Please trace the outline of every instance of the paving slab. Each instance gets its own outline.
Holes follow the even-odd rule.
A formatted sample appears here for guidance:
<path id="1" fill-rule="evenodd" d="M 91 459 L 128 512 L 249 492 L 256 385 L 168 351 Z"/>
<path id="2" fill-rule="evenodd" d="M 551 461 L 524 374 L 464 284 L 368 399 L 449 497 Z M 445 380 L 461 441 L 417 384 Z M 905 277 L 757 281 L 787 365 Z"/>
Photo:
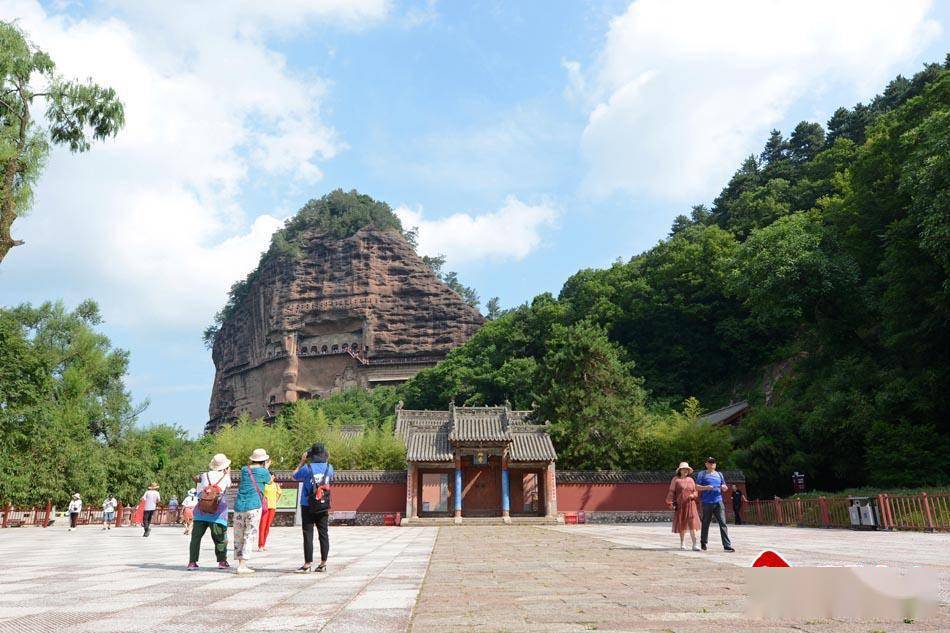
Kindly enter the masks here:
<path id="1" fill-rule="evenodd" d="M 146 631 L 160 633 L 207 631 L 300 631 L 406 631 L 438 528 L 330 527 L 331 553 L 327 574 L 293 574 L 303 560 L 300 528 L 272 528 L 268 552 L 253 554 L 252 565 L 258 572 L 247 577 L 216 569 L 212 543 L 206 535 L 198 572 L 186 572 L 189 539 L 179 528 L 156 527 L 149 538 L 142 538 L 140 529 L 122 528 L 108 531 L 82 526 L 73 532 L 55 527 L 0 529 L 0 633 L 69 631 L 73 633 Z"/>
<path id="2" fill-rule="evenodd" d="M 876 547 L 875 561 L 916 562 L 912 546 L 900 537 L 892 542 L 874 534 L 871 542 L 861 540 L 865 535 L 842 530 L 834 534 L 802 534 L 795 528 L 778 528 L 779 532 L 761 534 L 736 530 L 737 545 L 748 549 L 737 554 L 680 552 L 669 525 L 520 527 L 512 526 L 445 527 L 440 530 L 412 619 L 412 631 L 617 631 L 723 632 L 728 631 L 803 631 L 807 632 L 950 631 L 950 608 L 943 602 L 937 618 L 921 622 L 796 621 L 753 620 L 746 617 L 747 597 L 742 568 L 761 550 L 782 538 L 785 545 L 801 538 L 802 550 L 787 550 L 813 563 L 843 561 L 871 546 Z M 936 538 L 924 542 L 938 551 L 927 559 L 945 565 L 949 563 L 947 535 L 916 535 Z M 810 551 L 807 542 L 817 542 Z"/>

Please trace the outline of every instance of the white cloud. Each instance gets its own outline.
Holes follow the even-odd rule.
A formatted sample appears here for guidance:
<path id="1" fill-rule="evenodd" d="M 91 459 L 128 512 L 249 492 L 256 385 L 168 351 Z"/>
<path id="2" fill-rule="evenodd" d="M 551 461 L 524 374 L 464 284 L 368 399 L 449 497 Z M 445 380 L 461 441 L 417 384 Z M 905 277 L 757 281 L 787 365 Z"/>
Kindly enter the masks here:
<path id="1" fill-rule="evenodd" d="M 821 0 L 636 0 L 621 16 L 612 19 L 600 57 L 585 77 L 576 63 L 566 62 L 569 95 L 585 91 L 590 114 L 582 138 L 582 150 L 590 168 L 585 185 L 591 190 L 602 192 L 621 190 L 678 198 L 709 194 L 727 178 L 746 154 L 757 151 L 769 129 L 783 119 L 796 99 L 833 87 L 852 87 L 866 93 L 880 88 L 899 64 L 913 58 L 939 31 L 939 25 L 929 17 L 931 0 L 840 0 L 832 3 Z"/>
<path id="2" fill-rule="evenodd" d="M 457 213 L 440 219 L 425 219 L 421 206 L 413 209 L 401 204 L 395 211 L 406 228 L 418 227 L 418 249 L 421 254 L 430 256 L 445 255 L 449 266 L 486 259 L 499 260 L 522 260 L 542 244 L 542 231 L 555 225 L 558 213 L 550 203 L 544 202 L 534 205 L 526 204 L 514 196 L 508 196 L 503 206 L 497 211 L 476 215 Z"/>
<path id="3" fill-rule="evenodd" d="M 292 72 L 282 56 L 267 45 L 270 37 L 288 34 L 319 20 L 355 29 L 387 17 L 388 3 L 384 0 L 293 1 L 268 3 L 251 0 L 192 3 L 143 2 L 116 4 L 113 14 L 80 18 L 51 12 L 32 0 L 0 0 L 0 17 L 16 20 L 38 46 L 50 52 L 64 76 L 88 77 L 115 88 L 125 104 L 127 124 L 115 140 L 95 145 L 90 153 L 76 156 L 56 150 L 39 185 L 32 217 L 19 220 L 13 229 L 28 245 L 13 251 L 0 271 L 11 293 L 36 285 L 39 274 L 55 275 L 60 283 L 99 300 L 112 323 L 196 328 L 204 325 L 224 301 L 227 288 L 251 269 L 281 220 L 270 213 L 248 218 L 238 204 L 241 195 L 270 178 L 289 178 L 308 184 L 322 178 L 320 164 L 345 148 L 344 143 L 320 115 L 326 88 L 321 79 Z"/>

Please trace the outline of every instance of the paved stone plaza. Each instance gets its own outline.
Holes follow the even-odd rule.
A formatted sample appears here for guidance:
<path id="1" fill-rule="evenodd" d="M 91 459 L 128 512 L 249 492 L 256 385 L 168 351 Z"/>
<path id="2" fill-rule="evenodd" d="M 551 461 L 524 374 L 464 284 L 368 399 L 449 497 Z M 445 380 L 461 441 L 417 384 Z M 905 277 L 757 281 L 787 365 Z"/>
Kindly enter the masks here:
<path id="1" fill-rule="evenodd" d="M 725 554 L 714 538 L 708 553 L 679 552 L 666 524 L 535 527 L 498 526 L 393 528 L 347 527 L 331 528 L 331 564 L 327 574 L 297 575 L 290 571 L 301 563 L 299 528 L 274 528 L 271 550 L 255 560 L 256 574 L 244 577 L 216 569 L 209 537 L 202 552 L 202 570 L 185 573 L 187 538 L 176 528 L 155 528 L 150 539 L 142 539 L 140 530 L 127 528 L 104 532 L 87 526 L 70 533 L 61 527 L 0 530 L 0 633 L 40 631 L 284 631 L 587 631 L 950 631 L 950 534 L 854 533 L 847 531 L 752 527 L 733 528 L 737 554 Z M 942 580 L 940 613 L 935 620 L 909 623 L 809 622 L 748 621 L 744 618 L 745 588 L 741 570 L 764 547 L 775 547 L 797 565 L 873 563 L 906 566 L 916 563 L 938 568 Z"/>

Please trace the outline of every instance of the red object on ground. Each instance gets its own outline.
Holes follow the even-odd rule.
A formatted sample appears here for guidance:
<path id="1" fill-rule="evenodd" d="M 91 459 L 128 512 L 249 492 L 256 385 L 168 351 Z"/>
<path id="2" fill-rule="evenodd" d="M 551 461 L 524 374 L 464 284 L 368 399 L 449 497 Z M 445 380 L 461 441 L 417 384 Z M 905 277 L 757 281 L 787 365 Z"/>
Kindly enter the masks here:
<path id="1" fill-rule="evenodd" d="M 771 550 L 764 550 L 753 563 L 751 567 L 790 567 L 790 566 L 781 555 Z"/>
<path id="2" fill-rule="evenodd" d="M 564 513 L 565 524 L 578 524 L 578 517 L 577 513 L 572 512 Z"/>
<path id="3" fill-rule="evenodd" d="M 131 519 L 131 525 L 141 525 L 144 520 L 144 502 L 140 501 L 134 510 Z"/>

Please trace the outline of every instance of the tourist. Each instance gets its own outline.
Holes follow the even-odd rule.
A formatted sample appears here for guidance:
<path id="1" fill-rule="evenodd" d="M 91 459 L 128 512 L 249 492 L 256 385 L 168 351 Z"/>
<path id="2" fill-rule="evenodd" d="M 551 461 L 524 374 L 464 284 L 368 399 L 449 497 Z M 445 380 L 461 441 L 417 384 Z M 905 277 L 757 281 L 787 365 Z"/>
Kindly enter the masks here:
<path id="1" fill-rule="evenodd" d="M 741 515 L 741 509 L 744 502 L 744 496 L 741 490 L 740 491 L 735 483 L 732 487 L 732 502 L 734 517 L 734 522 L 737 526 L 742 524 Z"/>
<path id="2" fill-rule="evenodd" d="M 170 498 L 166 507 L 167 511 L 169 517 L 172 522 L 177 522 L 178 517 L 179 503 L 176 496 L 172 495 Z"/>
<path id="3" fill-rule="evenodd" d="M 280 485 L 272 479 L 264 488 L 264 494 L 267 501 L 267 507 L 262 516 L 260 526 L 258 544 L 258 551 L 265 551 L 270 527 L 275 517 L 278 504 L 283 494 Z"/>
<path id="4" fill-rule="evenodd" d="M 241 468 L 238 492 L 235 499 L 234 526 L 234 550 L 237 563 L 236 573 L 241 574 L 252 573 L 256 571 L 247 565 L 251 546 L 257 539 L 263 508 L 267 501 L 262 487 L 271 482 L 271 476 L 268 470 L 270 459 L 265 449 L 259 448 L 253 451 L 249 458 L 249 464 Z"/>
<path id="5" fill-rule="evenodd" d="M 102 506 L 103 514 L 103 530 L 111 530 L 111 527 L 115 520 L 115 514 L 118 502 L 111 491 L 110 491 L 104 501 Z"/>
<path id="6" fill-rule="evenodd" d="M 701 546 L 703 551 L 707 549 L 709 525 L 713 516 L 715 516 L 719 526 L 723 547 L 726 552 L 734 552 L 728 533 L 725 517 L 725 510 L 723 502 L 722 493 L 728 491 L 728 487 L 725 482 L 724 476 L 716 470 L 717 466 L 715 458 L 709 456 L 705 462 L 705 470 L 699 473 L 696 478 L 697 489 L 701 491 L 702 510 L 701 529 Z"/>
<path id="7" fill-rule="evenodd" d="M 300 500 L 304 553 L 304 565 L 297 569 L 298 573 L 325 572 L 329 549 L 329 488 L 335 470 L 328 462 L 329 456 L 323 444 L 316 443 L 302 455 L 299 465 L 293 476 L 295 480 L 304 482 Z M 312 568 L 313 558 L 313 527 L 316 526 L 320 543 L 321 562 L 316 568 Z M 317 510 L 317 503 L 324 507 Z"/>
<path id="8" fill-rule="evenodd" d="M 158 491 L 159 487 L 159 483 L 152 482 L 140 500 L 143 504 L 143 520 L 142 524 L 144 529 L 143 533 L 143 537 L 148 537 L 150 534 L 150 525 L 157 506 L 161 499 L 161 497 Z"/>
<path id="9" fill-rule="evenodd" d="M 192 526 L 194 509 L 198 502 L 196 489 L 192 488 L 188 492 L 181 505 L 182 509 L 182 522 L 184 526 L 184 535 L 190 535 Z"/>
<path id="10" fill-rule="evenodd" d="M 71 502 L 69 504 L 68 509 L 70 520 L 70 524 L 69 531 L 72 531 L 77 527 L 79 515 L 82 510 L 82 502 L 80 493 L 77 492 L 73 494 Z"/>
<path id="11" fill-rule="evenodd" d="M 674 510 L 672 526 L 673 532 L 679 534 L 681 551 L 685 549 L 685 536 L 687 529 L 690 534 L 693 551 L 699 551 L 699 546 L 697 542 L 696 533 L 700 526 L 700 519 L 696 501 L 698 496 L 696 483 L 689 475 L 694 471 L 687 462 L 680 462 L 675 475 L 671 481 L 666 500 L 667 505 Z"/>
<path id="12" fill-rule="evenodd" d="M 193 527 L 190 541 L 188 571 L 197 570 L 201 541 L 205 533 L 210 530 L 215 549 L 215 553 L 219 569 L 230 569 L 227 559 L 227 542 L 228 508 L 225 492 L 230 485 L 230 460 L 222 453 L 217 453 L 209 464 L 209 469 L 197 477 L 198 483 L 196 491 L 198 501 L 194 509 L 193 518 Z"/>

